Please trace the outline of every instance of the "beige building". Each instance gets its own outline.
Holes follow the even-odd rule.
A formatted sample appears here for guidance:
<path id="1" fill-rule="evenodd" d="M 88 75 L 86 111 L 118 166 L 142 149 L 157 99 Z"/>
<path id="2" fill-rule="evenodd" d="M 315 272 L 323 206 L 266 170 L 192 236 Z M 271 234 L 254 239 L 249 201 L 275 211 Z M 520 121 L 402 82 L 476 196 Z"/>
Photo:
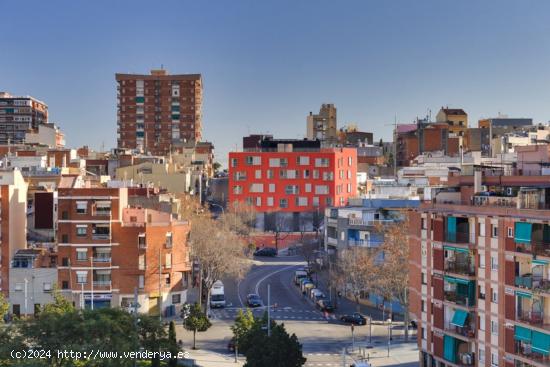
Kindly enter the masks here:
<path id="1" fill-rule="evenodd" d="M 468 127 L 468 116 L 466 112 L 462 109 L 455 109 L 446 107 L 442 107 L 439 111 L 436 116 L 436 122 L 446 122 L 449 126 L 449 133 L 452 133 L 458 136 L 464 136 L 466 131 Z"/>
<path id="2" fill-rule="evenodd" d="M 321 141 L 322 144 L 327 146 L 336 144 L 338 142 L 337 119 L 337 111 L 334 104 L 322 104 L 322 105 L 318 114 L 309 113 L 307 117 L 307 138 L 311 140 L 317 139 Z"/>

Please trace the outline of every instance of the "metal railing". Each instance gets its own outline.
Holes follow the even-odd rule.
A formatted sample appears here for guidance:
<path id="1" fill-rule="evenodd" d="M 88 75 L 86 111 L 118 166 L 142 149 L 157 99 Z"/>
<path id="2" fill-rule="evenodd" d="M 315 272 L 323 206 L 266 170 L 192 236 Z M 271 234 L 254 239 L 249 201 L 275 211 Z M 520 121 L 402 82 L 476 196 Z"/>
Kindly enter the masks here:
<path id="1" fill-rule="evenodd" d="M 550 362 L 550 356 L 546 356 L 537 352 L 532 350 L 531 345 L 524 342 L 516 341 L 515 344 L 515 350 L 516 354 L 529 359 L 535 361 L 539 363 L 548 365 Z"/>
<path id="2" fill-rule="evenodd" d="M 445 241 L 451 243 L 463 243 L 465 244 L 470 243 L 470 236 L 469 232 L 465 232 L 461 231 L 459 232 L 454 232 L 456 233 L 449 232 L 445 232 Z"/>
<path id="3" fill-rule="evenodd" d="M 444 293 L 444 297 L 446 301 L 453 302 L 458 305 L 467 306 L 465 307 L 470 307 L 474 305 L 474 300 L 470 300 L 466 295 L 459 294 L 455 291 L 445 291 Z"/>
<path id="4" fill-rule="evenodd" d="M 461 327 L 454 325 L 449 322 L 445 322 L 444 329 L 447 331 L 470 338 L 474 338 L 475 336 L 475 325 L 472 325 L 468 324 L 463 327 Z"/>
<path id="5" fill-rule="evenodd" d="M 461 274 L 469 276 L 474 276 L 475 274 L 475 268 L 474 268 L 472 263 L 470 262 L 468 263 L 452 261 L 446 261 L 444 267 L 444 271 L 459 274 Z"/>
<path id="6" fill-rule="evenodd" d="M 542 312 L 538 311 L 518 311 L 517 314 L 517 319 L 523 322 L 528 323 L 532 325 L 542 325 L 544 320 L 544 316 Z"/>

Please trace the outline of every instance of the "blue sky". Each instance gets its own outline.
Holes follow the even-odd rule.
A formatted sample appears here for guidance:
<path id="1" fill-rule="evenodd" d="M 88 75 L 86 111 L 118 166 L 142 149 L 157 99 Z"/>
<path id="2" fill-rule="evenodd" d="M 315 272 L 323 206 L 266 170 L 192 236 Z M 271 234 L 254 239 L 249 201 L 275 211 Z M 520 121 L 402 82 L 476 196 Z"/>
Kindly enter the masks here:
<path id="1" fill-rule="evenodd" d="M 375 139 L 391 137 L 391 124 L 396 114 L 399 122 L 409 122 L 431 109 L 435 114 L 442 105 L 464 108 L 470 115 L 470 124 L 476 126 L 478 118 L 494 116 L 499 112 L 516 117 L 533 117 L 537 122 L 550 120 L 550 1 L 394 1 L 390 0 L 370 1 L 257 1 L 60 1 L 3 1 L 0 6 L 2 15 L 0 46 L 0 90 L 34 96 L 48 103 L 51 119 L 65 130 L 69 146 L 114 147 L 116 137 L 116 92 L 114 78 L 116 72 L 146 73 L 162 64 L 172 73 L 202 73 L 204 82 L 203 130 L 206 139 L 214 142 L 219 161 L 225 163 L 228 150 L 241 145 L 241 136 L 251 133 L 272 133 L 279 137 L 301 138 L 305 133 L 305 119 L 309 111 L 317 111 L 322 102 L 331 102 L 337 105 L 339 126 L 353 121 L 363 130 L 375 132 Z"/>

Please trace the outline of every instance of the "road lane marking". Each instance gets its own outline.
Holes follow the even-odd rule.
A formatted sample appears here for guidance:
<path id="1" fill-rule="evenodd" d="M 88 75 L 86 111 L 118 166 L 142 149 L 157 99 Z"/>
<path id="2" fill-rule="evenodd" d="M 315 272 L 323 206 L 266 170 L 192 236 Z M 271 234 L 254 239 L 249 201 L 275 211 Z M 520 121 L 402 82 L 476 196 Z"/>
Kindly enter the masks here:
<path id="1" fill-rule="evenodd" d="M 292 265 L 275 271 L 268 274 L 259 280 L 256 285 L 255 289 L 255 293 L 258 294 L 259 294 L 259 288 L 262 282 L 266 280 L 268 278 L 280 272 L 296 267 L 298 265 Z"/>

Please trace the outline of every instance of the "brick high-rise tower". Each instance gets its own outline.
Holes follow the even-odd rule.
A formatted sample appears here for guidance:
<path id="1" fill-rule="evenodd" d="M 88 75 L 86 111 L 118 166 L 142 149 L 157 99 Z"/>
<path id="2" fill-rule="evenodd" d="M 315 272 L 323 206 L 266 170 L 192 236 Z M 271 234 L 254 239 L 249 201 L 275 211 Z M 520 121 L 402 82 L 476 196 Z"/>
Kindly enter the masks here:
<path id="1" fill-rule="evenodd" d="M 119 148 L 138 149 L 156 154 L 164 155 L 171 151 L 179 151 L 184 144 L 201 140 L 201 133 L 202 79 L 200 74 L 178 75 L 170 75 L 164 70 L 152 70 L 150 75 L 124 74 L 116 74 L 118 107 L 117 112 L 117 144 Z"/>

